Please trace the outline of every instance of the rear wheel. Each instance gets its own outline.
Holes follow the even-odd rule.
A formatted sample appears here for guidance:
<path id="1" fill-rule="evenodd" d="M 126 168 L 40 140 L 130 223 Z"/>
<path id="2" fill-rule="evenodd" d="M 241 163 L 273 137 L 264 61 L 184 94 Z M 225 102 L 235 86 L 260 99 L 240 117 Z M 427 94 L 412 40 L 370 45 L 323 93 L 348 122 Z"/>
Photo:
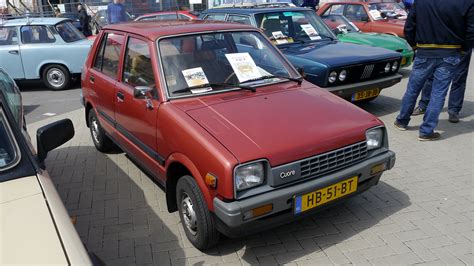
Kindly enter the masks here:
<path id="1" fill-rule="evenodd" d="M 179 213 L 182 225 L 189 241 L 199 250 L 206 250 L 216 245 L 219 239 L 219 234 L 215 226 L 215 223 L 208 209 L 201 191 L 194 179 L 190 176 L 183 176 L 178 180 L 177 187 L 177 200 Z"/>
<path id="2" fill-rule="evenodd" d="M 66 67 L 59 65 L 48 65 L 44 70 L 42 75 L 43 83 L 49 88 L 53 90 L 62 90 L 68 88 L 71 81 L 70 73 Z"/>
<path id="3" fill-rule="evenodd" d="M 96 114 L 94 110 L 92 108 L 89 112 L 88 117 L 89 126 L 91 134 L 92 139 L 96 149 L 102 152 L 106 152 L 116 148 L 116 146 L 112 141 L 105 133 L 104 129 L 101 126 L 99 122 Z"/>

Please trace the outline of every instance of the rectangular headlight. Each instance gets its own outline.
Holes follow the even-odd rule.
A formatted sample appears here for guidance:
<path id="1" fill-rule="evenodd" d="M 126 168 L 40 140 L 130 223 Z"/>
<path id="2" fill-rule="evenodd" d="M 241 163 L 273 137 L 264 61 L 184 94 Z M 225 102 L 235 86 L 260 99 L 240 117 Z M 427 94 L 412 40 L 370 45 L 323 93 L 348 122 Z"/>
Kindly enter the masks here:
<path id="1" fill-rule="evenodd" d="M 265 168 L 263 162 L 256 162 L 250 164 L 239 166 L 235 169 L 235 177 L 234 175 L 236 190 L 239 191 L 255 187 L 262 184 L 264 180 L 265 172 Z"/>
<path id="2" fill-rule="evenodd" d="M 368 150 L 376 149 L 381 147 L 382 146 L 383 138 L 383 129 L 381 128 L 373 128 L 375 129 L 370 129 L 366 131 L 366 138 L 367 146 Z"/>

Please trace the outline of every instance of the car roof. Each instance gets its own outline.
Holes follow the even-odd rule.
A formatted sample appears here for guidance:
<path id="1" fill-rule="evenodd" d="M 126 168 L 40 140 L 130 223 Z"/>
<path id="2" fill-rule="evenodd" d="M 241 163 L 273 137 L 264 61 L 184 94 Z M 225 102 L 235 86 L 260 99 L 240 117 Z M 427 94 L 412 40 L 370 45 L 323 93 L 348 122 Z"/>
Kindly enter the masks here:
<path id="1" fill-rule="evenodd" d="M 208 10 L 201 12 L 204 13 L 226 13 L 243 14 L 250 15 L 260 13 L 276 12 L 293 11 L 310 11 L 311 9 L 300 7 L 254 7 L 250 8 L 246 7 L 227 7 L 223 8 L 218 8 L 206 9 Z"/>
<path id="2" fill-rule="evenodd" d="M 153 41 L 163 36 L 176 35 L 190 33 L 195 33 L 211 31 L 240 30 L 256 30 L 254 27 L 238 23 L 227 23 L 219 21 L 211 21 L 193 20 L 189 21 L 185 20 L 165 20 L 161 21 L 139 21 L 120 24 L 107 25 L 102 30 L 112 30 L 128 32 L 143 36 Z"/>
<path id="3" fill-rule="evenodd" d="M 47 17 L 33 18 L 29 17 L 31 18 L 22 18 L 6 20 L 0 21 L 0 26 L 14 26 L 33 25 L 54 25 L 60 22 L 70 20 L 69 18 L 59 18 Z"/>

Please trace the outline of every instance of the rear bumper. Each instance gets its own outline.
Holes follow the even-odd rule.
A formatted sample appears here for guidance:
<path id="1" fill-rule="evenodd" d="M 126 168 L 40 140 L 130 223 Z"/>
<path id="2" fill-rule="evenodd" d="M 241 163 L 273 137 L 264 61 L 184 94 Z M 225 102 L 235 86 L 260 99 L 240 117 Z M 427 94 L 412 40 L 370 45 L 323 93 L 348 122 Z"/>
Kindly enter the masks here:
<path id="1" fill-rule="evenodd" d="M 396 74 L 391 76 L 352 84 L 342 85 L 340 86 L 323 88 L 341 97 L 346 99 L 350 99 L 354 93 L 361 91 L 373 89 L 383 89 L 394 85 L 400 82 L 403 76 L 399 74 Z"/>
<path id="2" fill-rule="evenodd" d="M 391 169 L 395 163 L 395 153 L 388 150 L 387 151 L 369 158 L 355 165 L 327 175 L 323 177 L 314 179 L 253 197 L 238 201 L 230 202 L 226 202 L 214 197 L 214 217 L 216 221 L 217 227 L 220 232 L 230 237 L 238 237 L 269 229 L 287 223 L 289 223 L 330 207 L 364 191 L 377 184 L 382 174 L 381 172 L 372 175 L 371 170 L 375 165 L 385 164 L 387 170 Z M 354 176 L 359 176 L 358 187 L 356 192 L 304 213 L 297 215 L 293 214 L 293 197 L 314 191 L 342 181 Z M 273 204 L 273 210 L 269 213 L 263 216 L 247 220 L 243 218 L 245 213 L 253 209 L 270 203 Z"/>

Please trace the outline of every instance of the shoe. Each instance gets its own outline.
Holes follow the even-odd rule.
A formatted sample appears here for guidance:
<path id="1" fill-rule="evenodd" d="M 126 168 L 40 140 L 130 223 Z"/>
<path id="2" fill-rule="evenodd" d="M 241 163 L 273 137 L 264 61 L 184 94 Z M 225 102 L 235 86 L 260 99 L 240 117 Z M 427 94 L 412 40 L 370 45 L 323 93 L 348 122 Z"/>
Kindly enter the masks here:
<path id="1" fill-rule="evenodd" d="M 425 113 L 425 110 L 420 107 L 416 107 L 413 112 L 412 115 L 412 116 L 416 116 L 421 115 Z"/>
<path id="2" fill-rule="evenodd" d="M 423 141 L 431 141 L 439 139 L 441 137 L 440 133 L 436 132 L 431 133 L 433 134 L 425 135 L 419 135 L 418 140 Z"/>
<path id="3" fill-rule="evenodd" d="M 394 124 L 395 127 L 401 131 L 405 131 L 407 130 L 407 126 L 400 123 L 401 122 L 395 121 Z"/>
<path id="4" fill-rule="evenodd" d="M 459 116 L 460 115 L 456 114 L 452 113 L 454 114 L 449 114 L 449 118 L 448 121 L 452 123 L 458 123 L 460 121 Z"/>

